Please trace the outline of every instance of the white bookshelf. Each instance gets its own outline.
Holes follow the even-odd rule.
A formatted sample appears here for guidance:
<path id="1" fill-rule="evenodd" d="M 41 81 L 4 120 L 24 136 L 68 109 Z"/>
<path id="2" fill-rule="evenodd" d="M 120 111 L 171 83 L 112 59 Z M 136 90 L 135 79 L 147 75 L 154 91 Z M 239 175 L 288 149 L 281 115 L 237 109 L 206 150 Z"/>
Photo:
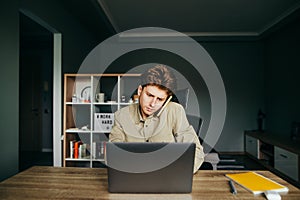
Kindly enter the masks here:
<path id="1" fill-rule="evenodd" d="M 140 74 L 64 74 L 64 103 L 63 126 L 63 133 L 64 137 L 63 148 L 63 167 L 95 167 L 104 162 L 103 148 L 99 150 L 103 152 L 98 153 L 99 148 L 98 147 L 107 141 L 110 130 L 94 130 L 95 113 L 113 113 L 123 107 L 130 105 L 129 100 L 138 86 Z M 77 141 L 79 146 L 81 143 L 86 144 L 86 156 L 82 158 L 80 157 L 71 157 L 71 153 L 75 151 L 70 149 L 71 141 L 73 146 Z M 105 102 L 97 102 L 95 98 L 96 93 L 105 93 Z M 122 103 L 121 98 L 124 94 L 126 101 Z M 76 102 L 72 98 L 76 93 Z M 108 126 L 111 126 L 111 119 L 106 119 L 110 122 Z"/>

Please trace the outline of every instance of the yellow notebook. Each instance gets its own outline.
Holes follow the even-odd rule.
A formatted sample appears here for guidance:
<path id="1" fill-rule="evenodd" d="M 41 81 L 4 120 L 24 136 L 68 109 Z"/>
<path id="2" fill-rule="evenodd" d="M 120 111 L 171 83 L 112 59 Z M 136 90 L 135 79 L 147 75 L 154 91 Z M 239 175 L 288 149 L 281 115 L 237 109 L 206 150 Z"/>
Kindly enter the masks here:
<path id="1" fill-rule="evenodd" d="M 227 175 L 225 176 L 232 180 L 246 189 L 250 191 L 254 194 L 259 194 L 269 190 L 275 191 L 279 193 L 284 193 L 288 192 L 288 188 L 276 182 L 257 173 L 253 172 L 245 172 L 241 173 L 225 174 Z"/>

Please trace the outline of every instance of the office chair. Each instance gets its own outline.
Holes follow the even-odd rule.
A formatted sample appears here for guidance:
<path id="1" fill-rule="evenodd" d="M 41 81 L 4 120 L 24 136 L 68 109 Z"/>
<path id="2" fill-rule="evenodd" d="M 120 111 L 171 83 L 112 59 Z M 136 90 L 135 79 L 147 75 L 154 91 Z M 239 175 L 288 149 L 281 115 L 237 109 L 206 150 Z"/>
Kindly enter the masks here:
<path id="1" fill-rule="evenodd" d="M 216 170 L 217 168 L 217 164 L 218 164 L 220 160 L 217 152 L 213 149 L 212 152 L 206 153 L 204 158 L 204 162 L 201 166 L 200 169 L 211 169 Z M 194 129 L 197 134 L 201 144 L 204 146 L 205 145 L 201 137 L 200 136 L 201 128 L 203 123 L 203 119 L 202 118 L 198 116 L 186 114 L 187 118 L 190 124 L 191 125 L 192 125 Z M 176 91 L 174 97 L 173 95 L 172 101 L 181 104 L 184 108 L 186 110 L 188 103 L 189 92 L 189 88 L 184 88 L 186 89 L 183 89 Z"/>
<path id="2" fill-rule="evenodd" d="M 186 115 L 188 120 L 190 124 L 191 125 L 192 125 L 200 140 L 203 140 L 200 137 L 200 131 L 202 126 L 202 122 L 203 122 L 202 118 L 194 115 L 190 115 L 188 114 Z"/>
<path id="3" fill-rule="evenodd" d="M 211 169 L 216 170 L 217 168 L 217 164 L 218 164 L 220 160 L 218 154 L 214 149 L 212 152 L 206 153 L 204 158 L 204 162 L 201 166 L 200 169 L 203 170 Z M 204 143 L 201 137 L 200 136 L 201 129 L 203 121 L 201 117 L 196 116 L 187 114 L 187 118 L 190 124 L 191 125 L 192 125 L 198 136 L 201 144 L 203 145 Z"/>
<path id="4" fill-rule="evenodd" d="M 184 108 L 186 111 L 188 101 L 189 93 L 189 88 L 187 88 L 183 89 L 177 90 L 173 96 L 171 101 L 181 104 Z"/>

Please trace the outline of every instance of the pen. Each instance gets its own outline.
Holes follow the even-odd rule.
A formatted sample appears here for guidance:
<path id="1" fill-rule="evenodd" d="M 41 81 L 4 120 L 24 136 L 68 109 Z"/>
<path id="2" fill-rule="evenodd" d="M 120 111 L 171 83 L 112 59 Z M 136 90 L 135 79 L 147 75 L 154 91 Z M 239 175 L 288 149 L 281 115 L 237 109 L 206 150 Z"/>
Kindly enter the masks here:
<path id="1" fill-rule="evenodd" d="M 232 194 L 237 194 L 237 191 L 232 180 L 229 181 L 230 189 Z"/>

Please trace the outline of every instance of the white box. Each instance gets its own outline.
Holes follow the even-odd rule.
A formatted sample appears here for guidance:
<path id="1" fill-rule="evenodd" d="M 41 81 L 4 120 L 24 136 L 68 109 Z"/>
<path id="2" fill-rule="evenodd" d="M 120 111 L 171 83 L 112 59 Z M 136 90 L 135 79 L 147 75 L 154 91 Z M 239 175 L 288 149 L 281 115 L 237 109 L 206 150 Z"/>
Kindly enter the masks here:
<path id="1" fill-rule="evenodd" d="M 94 129 L 95 131 L 99 131 L 110 132 L 114 123 L 114 114 L 112 113 L 94 113 Z"/>

